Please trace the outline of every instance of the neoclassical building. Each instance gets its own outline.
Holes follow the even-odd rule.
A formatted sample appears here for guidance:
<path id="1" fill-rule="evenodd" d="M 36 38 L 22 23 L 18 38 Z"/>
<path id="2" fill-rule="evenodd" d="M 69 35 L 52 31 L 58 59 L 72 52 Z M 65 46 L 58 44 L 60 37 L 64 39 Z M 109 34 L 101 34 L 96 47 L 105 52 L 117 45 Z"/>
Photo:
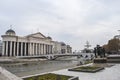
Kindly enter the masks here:
<path id="1" fill-rule="evenodd" d="M 32 34 L 22 37 L 21 36 L 17 36 L 14 30 L 10 29 L 6 31 L 5 35 L 2 35 L 2 56 L 9 56 L 7 57 L 12 56 L 33 56 L 38 55 L 49 54 L 56 54 L 57 52 L 55 53 L 55 51 L 59 50 L 59 53 L 63 53 L 62 50 L 63 50 L 62 48 L 66 46 L 67 48 L 67 45 L 63 46 L 64 45 L 59 45 L 61 44 L 60 42 L 56 43 L 56 41 L 53 41 L 51 37 L 47 37 L 41 33 L 39 32 Z M 71 47 L 68 49 L 72 49 Z M 68 52 L 63 52 L 66 53 Z M 67 49 L 66 51 L 68 51 Z"/>

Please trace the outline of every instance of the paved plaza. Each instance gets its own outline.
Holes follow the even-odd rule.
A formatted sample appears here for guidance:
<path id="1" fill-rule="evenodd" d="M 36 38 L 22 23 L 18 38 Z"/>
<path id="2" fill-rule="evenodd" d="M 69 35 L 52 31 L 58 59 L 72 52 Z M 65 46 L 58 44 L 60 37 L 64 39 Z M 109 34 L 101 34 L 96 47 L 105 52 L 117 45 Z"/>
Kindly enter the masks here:
<path id="1" fill-rule="evenodd" d="M 79 72 L 68 71 L 68 69 L 66 69 L 55 71 L 52 73 L 63 74 L 64 75 L 77 76 L 79 77 L 79 80 L 120 80 L 120 64 L 114 64 L 114 66 L 111 66 L 105 67 L 105 69 L 99 72 L 93 73 Z"/>

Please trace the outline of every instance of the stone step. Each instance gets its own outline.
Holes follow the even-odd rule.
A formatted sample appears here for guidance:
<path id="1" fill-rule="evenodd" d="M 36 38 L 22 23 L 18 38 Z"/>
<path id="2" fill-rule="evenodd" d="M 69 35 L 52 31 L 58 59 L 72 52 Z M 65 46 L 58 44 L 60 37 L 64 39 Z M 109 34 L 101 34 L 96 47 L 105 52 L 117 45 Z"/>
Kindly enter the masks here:
<path id="1" fill-rule="evenodd" d="M 107 59 L 120 59 L 120 57 L 107 57 Z"/>
<path id="2" fill-rule="evenodd" d="M 109 59 L 120 59 L 120 55 L 110 55 L 106 58 Z"/>
<path id="3" fill-rule="evenodd" d="M 95 58 L 93 62 L 96 63 L 106 63 L 107 61 L 107 59 L 105 58 Z"/>
<path id="4" fill-rule="evenodd" d="M 120 63 L 120 55 L 109 55 L 107 58 L 107 62 L 110 63 Z"/>
<path id="5" fill-rule="evenodd" d="M 107 62 L 110 63 L 120 63 L 120 59 L 107 59 Z"/>

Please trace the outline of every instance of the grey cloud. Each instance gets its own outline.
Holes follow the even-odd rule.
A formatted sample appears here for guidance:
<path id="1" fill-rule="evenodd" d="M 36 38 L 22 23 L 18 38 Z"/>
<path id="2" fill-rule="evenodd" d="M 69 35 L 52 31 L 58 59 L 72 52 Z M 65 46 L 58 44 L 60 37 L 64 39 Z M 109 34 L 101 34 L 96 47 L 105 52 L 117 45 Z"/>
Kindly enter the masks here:
<path id="1" fill-rule="evenodd" d="M 81 49 L 83 48 L 85 43 L 88 39 L 94 47 L 96 44 L 100 44 L 102 45 L 106 43 L 108 39 L 112 38 L 116 33 L 117 35 L 117 30 L 119 29 L 120 23 L 119 21 L 120 17 L 120 8 L 119 10 L 120 4 L 119 6 L 120 1 L 118 0 L 71 0 L 24 0 L 0 0 L 0 35 L 4 34 L 4 33 L 8 28 L 9 30 L 9 25 L 13 24 L 13 28 L 19 36 L 20 35 L 25 35 L 34 32 L 38 31 L 37 29 L 39 28 L 40 33 L 41 32 L 46 35 L 49 33 L 52 34 L 49 36 L 51 36 L 56 40 L 64 41 L 72 45 L 74 50 L 77 49 Z"/>

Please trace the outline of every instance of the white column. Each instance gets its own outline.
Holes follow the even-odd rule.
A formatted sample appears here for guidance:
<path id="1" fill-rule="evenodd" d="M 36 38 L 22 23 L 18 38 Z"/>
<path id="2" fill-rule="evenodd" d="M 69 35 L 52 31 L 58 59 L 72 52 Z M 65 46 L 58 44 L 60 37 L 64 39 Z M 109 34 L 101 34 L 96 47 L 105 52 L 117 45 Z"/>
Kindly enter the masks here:
<path id="1" fill-rule="evenodd" d="M 44 44 L 44 54 L 46 54 L 46 44 Z"/>
<path id="2" fill-rule="evenodd" d="M 39 43 L 37 43 L 37 55 L 39 55 Z"/>
<path id="3" fill-rule="evenodd" d="M 37 55 L 39 55 L 39 43 L 37 43 Z"/>
<path id="4" fill-rule="evenodd" d="M 52 45 L 50 45 L 50 54 L 52 54 Z"/>
<path id="5" fill-rule="evenodd" d="M 37 43 L 37 55 L 39 55 L 39 43 Z"/>
<path id="6" fill-rule="evenodd" d="M 49 47 L 50 46 L 46 45 L 46 51 L 48 55 L 49 51 L 49 49 L 48 51 Z"/>
<path id="7" fill-rule="evenodd" d="M 12 56 L 12 40 L 10 43 L 10 56 Z"/>
<path id="8" fill-rule="evenodd" d="M 6 52 L 5 56 L 8 56 L 8 41 L 6 41 Z"/>
<path id="9" fill-rule="evenodd" d="M 43 44 L 43 54 L 45 54 L 45 44 Z"/>
<path id="10" fill-rule="evenodd" d="M 47 54 L 47 43 L 45 46 L 45 54 Z"/>
<path id="11" fill-rule="evenodd" d="M 39 44 L 39 56 L 41 52 L 40 47 L 41 49 L 40 44 L 39 42 Z"/>
<path id="12" fill-rule="evenodd" d="M 43 54 L 43 44 L 41 44 L 41 54 Z"/>
<path id="13" fill-rule="evenodd" d="M 40 47 L 38 42 L 37 47 L 38 52 L 37 50 L 38 54 L 39 55 L 40 55 L 39 52 L 40 51 L 39 48 Z"/>
<path id="14" fill-rule="evenodd" d="M 40 54 L 42 54 L 42 44 L 40 44 Z"/>
<path id="15" fill-rule="evenodd" d="M 37 42 L 36 45 L 36 56 L 38 54 L 37 51 Z"/>
<path id="16" fill-rule="evenodd" d="M 39 43 L 37 43 L 37 55 L 39 55 Z"/>
<path id="17" fill-rule="evenodd" d="M 48 53 L 51 54 L 50 51 L 50 45 L 48 45 Z"/>
<path id="18" fill-rule="evenodd" d="M 23 56 L 23 42 L 21 42 L 21 56 Z"/>
<path id="19" fill-rule="evenodd" d="M 33 44 L 33 53 L 31 54 L 35 55 L 34 50 L 34 42 Z"/>
<path id="20" fill-rule="evenodd" d="M 31 43 L 28 44 L 30 44 L 30 48 L 29 53 L 30 51 L 29 55 L 31 56 L 32 52 Z"/>
<path id="21" fill-rule="evenodd" d="M 41 44 L 41 50 L 43 55 L 44 53 L 43 49 L 44 50 L 43 46 L 44 47 L 43 45 L 45 44 Z"/>
<path id="22" fill-rule="evenodd" d="M 50 46 L 48 44 L 48 52 L 50 55 L 49 48 Z"/>
<path id="23" fill-rule="evenodd" d="M 50 45 L 50 52 L 52 55 L 53 51 L 53 47 L 54 46 Z"/>
<path id="24" fill-rule="evenodd" d="M 19 42 L 17 42 L 17 56 L 19 56 Z"/>
<path id="25" fill-rule="evenodd" d="M 45 48 L 46 48 L 44 43 L 44 54 L 47 54 L 45 52 Z"/>
<path id="26" fill-rule="evenodd" d="M 42 44 L 42 54 L 44 54 L 44 44 Z"/>
<path id="27" fill-rule="evenodd" d="M 24 52 L 25 56 L 27 56 L 26 51 L 26 41 L 25 44 L 25 51 Z"/>
<path id="28" fill-rule="evenodd" d="M 16 55 L 15 56 L 16 52 L 15 54 L 16 50 L 15 52 L 16 45 L 16 42 L 14 42 L 14 49 L 13 53 L 15 57 Z"/>
<path id="29" fill-rule="evenodd" d="M 50 55 L 50 46 L 48 44 L 48 52 Z"/>
<path id="30" fill-rule="evenodd" d="M 36 54 L 36 43 L 34 43 L 35 48 L 34 46 L 35 53 L 34 51 L 35 56 Z"/>
<path id="31" fill-rule="evenodd" d="M 45 44 L 43 44 L 43 54 L 45 54 Z"/>
<path id="32" fill-rule="evenodd" d="M 33 43 L 31 43 L 31 55 L 33 55 Z"/>
<path id="33" fill-rule="evenodd" d="M 49 45 L 48 48 L 49 55 L 50 53 L 51 55 L 50 51 L 51 47 L 50 49 L 51 45 Z"/>
<path id="34" fill-rule="evenodd" d="M 34 43 L 34 55 L 36 55 L 36 43 Z"/>
<path id="35" fill-rule="evenodd" d="M 5 41 L 3 41 L 3 42 L 2 46 L 3 44 L 2 51 L 2 56 L 6 55 L 5 54 Z"/>
<path id="36" fill-rule="evenodd" d="M 41 51 L 41 42 L 40 45 L 40 56 L 42 52 Z"/>
<path id="37" fill-rule="evenodd" d="M 45 53 L 48 54 L 48 45 L 46 43 L 45 48 Z"/>

